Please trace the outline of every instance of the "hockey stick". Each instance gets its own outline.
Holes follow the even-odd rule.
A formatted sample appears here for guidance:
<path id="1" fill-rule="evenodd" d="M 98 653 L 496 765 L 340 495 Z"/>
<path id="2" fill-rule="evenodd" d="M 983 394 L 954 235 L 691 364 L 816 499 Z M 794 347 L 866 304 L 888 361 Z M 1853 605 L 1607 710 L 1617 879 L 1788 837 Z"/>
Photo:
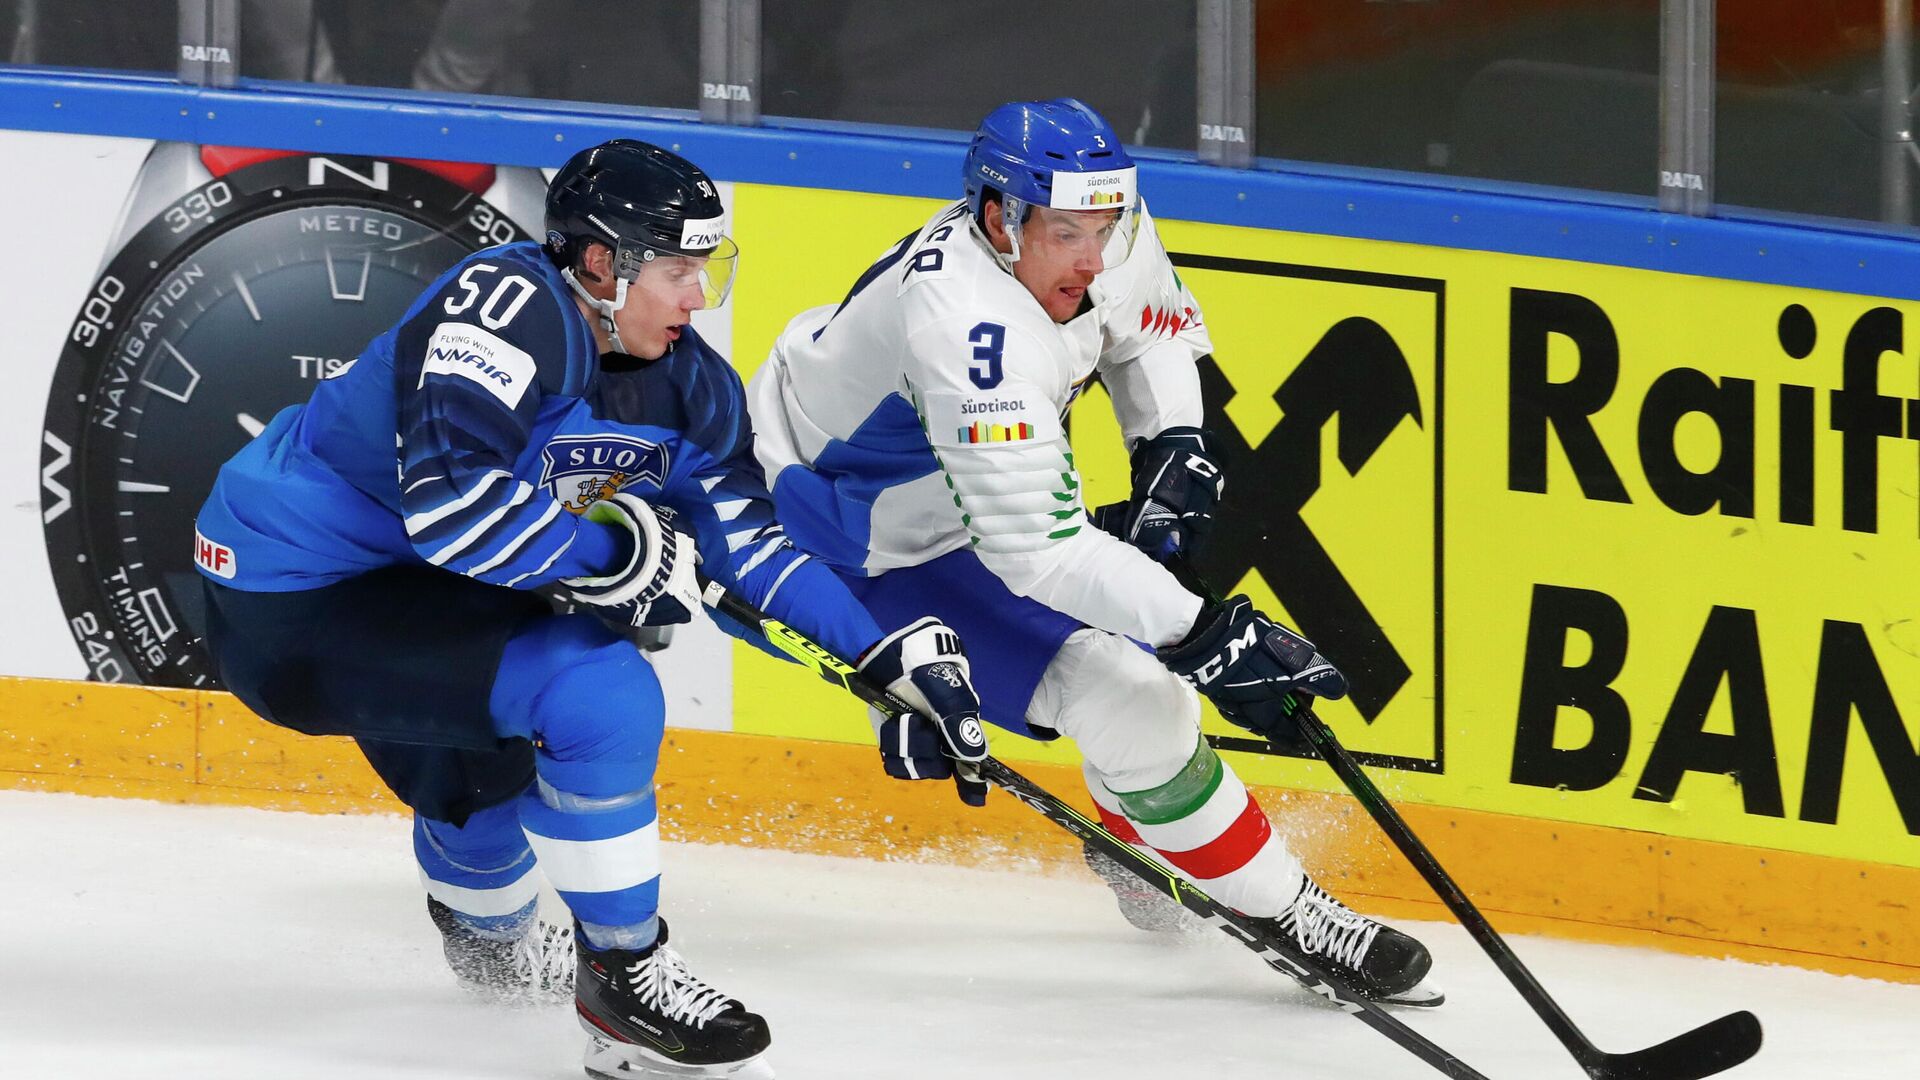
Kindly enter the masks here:
<path id="1" fill-rule="evenodd" d="M 1759 1018 L 1749 1011 L 1736 1011 L 1652 1047 L 1621 1054 L 1602 1052 L 1578 1028 L 1439 863 L 1324 722 L 1296 694 L 1292 716 L 1306 738 L 1532 1008 L 1593 1080 L 1700 1080 L 1736 1066 L 1757 1054 L 1763 1040 Z M 1181 559 L 1168 564 L 1185 584 L 1202 596 L 1218 598 Z"/>
<path id="2" fill-rule="evenodd" d="M 991 756 L 980 763 L 981 776 L 1088 844 L 1095 846 L 1162 894 L 1237 940 L 1278 971 L 1368 1025 L 1452 1080 L 1485 1080 L 1489 1079 L 1355 991 L 1352 986 L 1289 940 L 1246 922 L 1239 914 L 1105 830 L 1077 810 Z M 873 683 L 840 658 L 702 574 L 703 602 L 742 625 L 756 630 L 772 645 L 890 717 L 912 711 L 906 702 Z"/>

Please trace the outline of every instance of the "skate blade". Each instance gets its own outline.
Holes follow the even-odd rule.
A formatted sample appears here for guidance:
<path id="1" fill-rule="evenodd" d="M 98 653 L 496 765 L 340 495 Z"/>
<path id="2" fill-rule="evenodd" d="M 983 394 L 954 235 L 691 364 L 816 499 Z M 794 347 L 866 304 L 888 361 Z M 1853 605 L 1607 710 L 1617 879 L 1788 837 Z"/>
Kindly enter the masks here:
<path id="1" fill-rule="evenodd" d="M 674 1062 L 660 1057 L 639 1046 L 614 1043 L 597 1036 L 590 1036 L 584 1062 L 585 1072 L 596 1080 L 776 1080 L 765 1053 L 737 1061 L 702 1065 Z"/>
<path id="2" fill-rule="evenodd" d="M 1444 991 L 1429 978 L 1425 978 L 1413 987 L 1398 994 L 1377 999 L 1379 1004 L 1407 1008 L 1434 1008 L 1444 1003 L 1446 999 Z"/>

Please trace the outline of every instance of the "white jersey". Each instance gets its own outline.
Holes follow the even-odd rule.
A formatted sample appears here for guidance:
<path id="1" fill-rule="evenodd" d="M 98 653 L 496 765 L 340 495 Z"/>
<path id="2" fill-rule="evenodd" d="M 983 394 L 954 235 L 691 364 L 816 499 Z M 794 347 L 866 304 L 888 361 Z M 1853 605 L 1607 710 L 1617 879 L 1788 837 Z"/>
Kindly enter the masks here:
<path id="1" fill-rule="evenodd" d="M 757 450 L 788 535 L 847 574 L 871 576 L 969 548 L 1011 589 L 1083 622 L 1155 645 L 1177 642 L 1190 628 L 1201 602 L 1144 553 L 1090 525 L 1063 423 L 1066 409 L 1096 372 L 1108 389 L 1129 444 L 1175 426 L 1201 426 L 1202 406 L 1194 360 L 1212 349 L 1197 304 L 1175 273 L 1143 205 L 1130 258 L 1096 277 L 1076 318 L 1058 325 L 1003 264 L 974 224 L 964 202 L 955 202 L 895 246 L 863 275 L 841 305 L 808 309 L 790 322 L 748 389 Z"/>

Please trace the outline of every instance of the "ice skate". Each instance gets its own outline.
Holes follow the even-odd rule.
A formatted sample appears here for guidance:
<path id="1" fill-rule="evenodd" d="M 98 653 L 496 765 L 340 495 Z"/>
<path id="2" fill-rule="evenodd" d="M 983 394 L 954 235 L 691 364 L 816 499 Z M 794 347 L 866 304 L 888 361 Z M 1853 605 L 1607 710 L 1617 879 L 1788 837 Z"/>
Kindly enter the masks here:
<path id="1" fill-rule="evenodd" d="M 668 944 L 667 924 L 663 918 L 657 942 L 643 950 L 595 949 L 575 927 L 579 954 L 576 1008 L 590 1039 L 584 1062 L 587 1074 L 597 1080 L 692 1080 L 696 1078 L 727 1078 L 731 1080 L 772 1080 L 773 1074 L 764 1056 L 771 1039 L 766 1021 L 739 1002 L 700 980 Z"/>
<path id="2" fill-rule="evenodd" d="M 521 935 L 506 938 L 490 936 L 465 923 L 454 910 L 429 896 L 428 912 L 442 936 L 447 961 L 462 988 L 480 997 L 506 1004 L 558 1004 L 573 997 L 575 963 L 572 928 L 535 917 Z"/>
<path id="3" fill-rule="evenodd" d="M 1111 856 L 1090 844 L 1083 848 L 1086 863 L 1108 886 L 1114 894 L 1119 911 L 1132 926 L 1143 931 L 1163 933 L 1193 933 L 1205 928 L 1200 919 L 1132 873 Z"/>
<path id="4" fill-rule="evenodd" d="M 1425 978 L 1432 966 L 1429 950 L 1410 936 L 1351 910 L 1308 878 L 1296 900 L 1278 918 L 1254 918 L 1249 921 L 1268 927 L 1350 980 L 1356 990 L 1378 1003 L 1410 1007 L 1434 1007 L 1444 1003 L 1444 993 Z"/>

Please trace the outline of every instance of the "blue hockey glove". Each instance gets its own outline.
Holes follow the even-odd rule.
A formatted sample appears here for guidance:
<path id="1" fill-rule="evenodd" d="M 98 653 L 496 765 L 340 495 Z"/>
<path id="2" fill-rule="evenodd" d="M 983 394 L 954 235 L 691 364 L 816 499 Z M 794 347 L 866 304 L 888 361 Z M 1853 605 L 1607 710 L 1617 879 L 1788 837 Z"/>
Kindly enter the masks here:
<path id="1" fill-rule="evenodd" d="M 979 700 L 970 681 L 970 667 L 956 632 L 929 616 L 883 638 L 861 655 L 858 670 L 913 706 L 915 712 L 882 720 L 876 725 L 883 766 L 889 776 L 912 780 L 953 778 L 961 800 L 971 806 L 984 806 L 987 788 L 977 769 L 989 750 L 980 718 Z"/>
<path id="2" fill-rule="evenodd" d="M 1213 508 L 1224 492 L 1223 465 L 1213 449 L 1213 434 L 1193 427 L 1173 427 L 1139 444 L 1132 455 L 1133 486 L 1131 500 L 1098 508 L 1093 515 L 1094 524 L 1163 561 L 1179 553 L 1191 557 L 1199 550 L 1211 529 Z"/>
<path id="3" fill-rule="evenodd" d="M 1297 753 L 1310 753 L 1285 701 L 1286 694 L 1296 692 L 1327 698 L 1341 698 L 1348 692 L 1347 680 L 1307 639 L 1255 610 L 1246 596 L 1238 595 L 1203 609 L 1188 637 L 1177 644 L 1156 650 L 1163 664 L 1208 697 L 1225 718 Z"/>
<path id="4" fill-rule="evenodd" d="M 631 494 L 618 493 L 592 504 L 584 513 L 585 518 L 628 531 L 633 539 L 633 555 L 623 569 L 603 577 L 562 579 L 573 600 L 596 606 L 596 615 L 617 626 L 655 626 L 688 622 L 701 602 L 695 571 L 698 559 L 696 542 L 679 528 L 678 515 L 668 507 L 651 504 Z"/>

